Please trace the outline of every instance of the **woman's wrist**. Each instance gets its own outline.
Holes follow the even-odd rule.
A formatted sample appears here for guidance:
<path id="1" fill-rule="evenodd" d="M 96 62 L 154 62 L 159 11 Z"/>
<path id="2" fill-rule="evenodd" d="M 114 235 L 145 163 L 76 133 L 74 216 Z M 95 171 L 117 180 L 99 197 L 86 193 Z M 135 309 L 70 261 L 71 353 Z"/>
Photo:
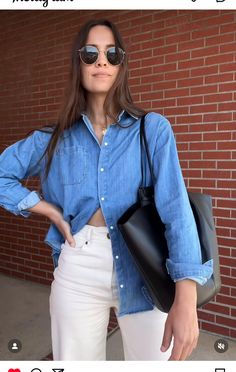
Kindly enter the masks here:
<path id="1" fill-rule="evenodd" d="M 177 281 L 175 284 L 175 297 L 174 302 L 177 303 L 183 303 L 183 301 L 189 304 L 193 303 L 196 307 L 197 299 L 197 295 L 196 282 L 190 279 L 182 279 L 184 280 Z"/>

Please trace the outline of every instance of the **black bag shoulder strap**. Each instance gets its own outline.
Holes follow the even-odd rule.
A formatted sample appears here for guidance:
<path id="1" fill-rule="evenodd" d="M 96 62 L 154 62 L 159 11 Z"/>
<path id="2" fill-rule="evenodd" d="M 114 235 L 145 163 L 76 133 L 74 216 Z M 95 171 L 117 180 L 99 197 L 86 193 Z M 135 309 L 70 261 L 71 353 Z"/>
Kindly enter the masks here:
<path id="1" fill-rule="evenodd" d="M 143 147 L 147 157 L 148 163 L 149 168 L 152 181 L 152 185 L 154 185 L 154 181 L 155 179 L 152 166 L 150 153 L 149 150 L 146 136 L 145 125 L 145 115 L 141 117 L 140 128 L 140 139 L 141 157 L 141 166 L 142 182 L 142 186 L 143 184 L 144 179 L 143 174 L 143 170 L 142 153 L 142 149 Z M 144 147 L 143 144 L 143 143 L 142 138 L 144 141 Z"/>

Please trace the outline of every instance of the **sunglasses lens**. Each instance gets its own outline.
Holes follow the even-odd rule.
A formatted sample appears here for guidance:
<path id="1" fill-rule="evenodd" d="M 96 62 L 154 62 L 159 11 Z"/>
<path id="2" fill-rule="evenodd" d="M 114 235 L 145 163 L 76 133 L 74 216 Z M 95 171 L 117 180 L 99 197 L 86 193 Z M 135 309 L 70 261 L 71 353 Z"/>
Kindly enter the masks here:
<path id="1" fill-rule="evenodd" d="M 80 49 L 80 56 L 82 61 L 86 64 L 91 64 L 95 63 L 98 58 L 99 51 L 98 50 L 95 46 L 87 45 Z M 118 65 L 122 63 L 124 56 L 124 52 L 121 48 L 115 47 L 111 47 L 106 50 L 106 55 L 108 62 L 112 65 Z"/>
<path id="2" fill-rule="evenodd" d="M 92 46 L 85 46 L 80 50 L 80 54 L 82 61 L 86 64 L 91 64 L 95 63 L 98 57 L 98 51 L 96 47 Z"/>
<path id="3" fill-rule="evenodd" d="M 110 64 L 114 65 L 118 65 L 122 63 L 124 55 L 124 53 L 122 49 L 117 47 L 112 47 L 107 49 L 107 58 Z"/>

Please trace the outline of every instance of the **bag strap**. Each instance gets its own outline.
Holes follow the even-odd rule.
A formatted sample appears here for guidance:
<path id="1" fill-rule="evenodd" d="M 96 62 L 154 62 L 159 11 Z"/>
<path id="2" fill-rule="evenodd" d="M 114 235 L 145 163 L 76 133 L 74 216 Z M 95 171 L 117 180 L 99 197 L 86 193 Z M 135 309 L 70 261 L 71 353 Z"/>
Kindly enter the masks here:
<path id="1" fill-rule="evenodd" d="M 143 174 L 143 170 L 142 153 L 142 149 L 143 147 L 142 142 L 143 144 L 142 138 L 144 141 L 144 149 L 146 153 L 149 168 L 152 182 L 152 185 L 154 185 L 154 179 L 155 179 L 152 167 L 151 159 L 147 141 L 145 129 L 145 115 L 141 117 L 140 130 L 140 138 L 141 156 L 141 165 L 142 183 L 143 186 L 143 179 L 144 179 Z"/>

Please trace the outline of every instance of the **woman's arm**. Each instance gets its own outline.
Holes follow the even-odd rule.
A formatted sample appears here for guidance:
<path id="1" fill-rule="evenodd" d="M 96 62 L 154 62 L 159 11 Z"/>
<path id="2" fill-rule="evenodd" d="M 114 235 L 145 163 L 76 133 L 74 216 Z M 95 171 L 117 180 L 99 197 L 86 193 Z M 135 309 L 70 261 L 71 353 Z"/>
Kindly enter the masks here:
<path id="1" fill-rule="evenodd" d="M 27 177 L 38 176 L 42 170 L 41 168 L 42 164 L 40 160 L 45 150 L 50 138 L 50 132 L 35 131 L 32 135 L 8 147 L 0 156 L 0 205 L 10 212 L 16 215 L 21 215 L 27 217 L 33 212 L 48 217 L 57 227 L 67 241 L 73 246 L 76 244 L 71 233 L 69 223 L 64 220 L 62 211 L 56 206 L 42 199 L 36 191 L 31 191 L 21 184 L 21 180 L 27 178 Z"/>
<path id="2" fill-rule="evenodd" d="M 11 145 L 4 150 L 0 156 L 0 206 L 1 206 L 13 214 L 27 217 L 31 214 L 25 209 L 32 207 L 40 201 L 40 199 L 36 191 L 31 191 L 21 184 L 21 180 L 34 176 L 39 176 L 41 169 L 41 162 L 39 162 L 46 148 L 50 135 L 36 130 L 32 135 Z"/>
<path id="3" fill-rule="evenodd" d="M 161 219 L 165 227 L 165 236 L 167 241 L 169 256 L 166 262 L 167 269 L 172 279 L 175 281 L 186 279 L 193 279 L 203 286 L 211 276 L 213 271 L 213 264 L 212 260 L 202 263 L 201 250 L 196 224 L 189 200 L 179 161 L 176 144 L 172 128 L 167 119 L 162 116 L 153 113 L 152 121 L 156 119 L 158 123 L 156 128 L 157 132 L 155 148 L 152 161 L 155 180 L 154 189 L 155 203 Z"/>
<path id="4" fill-rule="evenodd" d="M 72 234 L 71 233 L 70 224 L 66 221 L 64 219 L 63 214 L 61 209 L 54 205 L 45 201 L 46 200 L 41 200 L 40 202 L 35 205 L 35 206 L 28 209 L 27 210 L 34 213 L 42 215 L 50 219 L 51 222 L 55 224 L 58 229 L 71 246 L 75 247 L 75 241 Z"/>
<path id="5" fill-rule="evenodd" d="M 171 341 L 173 336 L 173 346 L 171 355 L 169 360 L 185 360 L 191 353 L 194 347 L 196 347 L 199 333 L 196 305 L 197 301 L 196 282 L 203 285 L 212 274 L 212 262 L 202 263 L 201 251 L 197 228 L 189 200 L 178 157 L 177 148 L 173 132 L 170 124 L 164 117 L 157 115 L 158 124 L 157 131 L 158 131 L 153 158 L 153 169 L 155 178 L 155 203 L 160 216 L 166 228 L 165 235 L 168 244 L 169 256 L 166 263 L 168 271 L 173 281 L 175 281 L 176 290 L 174 302 L 170 310 L 166 322 L 161 351 L 166 351 L 170 346 Z"/>

